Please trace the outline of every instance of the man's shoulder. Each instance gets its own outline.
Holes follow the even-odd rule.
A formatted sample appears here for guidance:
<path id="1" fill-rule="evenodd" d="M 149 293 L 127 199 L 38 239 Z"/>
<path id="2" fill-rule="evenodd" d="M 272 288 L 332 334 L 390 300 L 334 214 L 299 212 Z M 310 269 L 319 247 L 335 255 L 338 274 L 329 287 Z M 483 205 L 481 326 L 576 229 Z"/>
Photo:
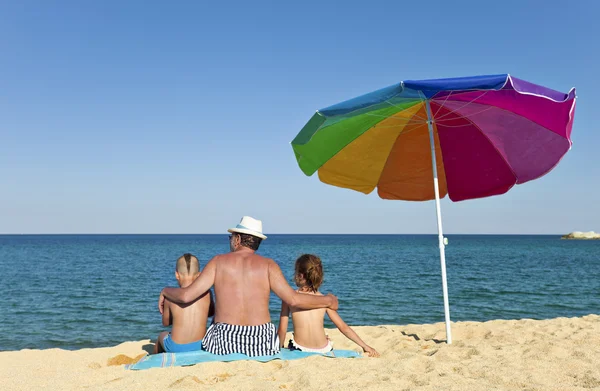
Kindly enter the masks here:
<path id="1" fill-rule="evenodd" d="M 271 267 L 276 265 L 275 261 L 273 259 L 256 254 L 254 254 L 251 259 L 251 264 L 256 266 L 262 269 L 263 268 L 267 270 Z"/>
<path id="2" fill-rule="evenodd" d="M 266 257 L 256 253 L 255 253 L 252 255 L 253 259 L 254 259 L 266 262 L 274 262 L 274 260 L 270 258 Z"/>
<path id="3" fill-rule="evenodd" d="M 228 262 L 231 258 L 232 260 L 232 256 L 230 256 L 234 253 L 225 253 L 221 254 L 218 254 L 214 256 L 208 261 L 215 264 L 226 262 Z"/>
<path id="4" fill-rule="evenodd" d="M 221 262 L 232 261 L 242 259 L 246 259 L 250 260 L 254 263 L 276 263 L 273 259 L 260 255 L 256 253 L 248 254 L 242 254 L 235 252 L 226 253 L 217 255 L 213 257 L 213 261 L 217 262 Z"/>

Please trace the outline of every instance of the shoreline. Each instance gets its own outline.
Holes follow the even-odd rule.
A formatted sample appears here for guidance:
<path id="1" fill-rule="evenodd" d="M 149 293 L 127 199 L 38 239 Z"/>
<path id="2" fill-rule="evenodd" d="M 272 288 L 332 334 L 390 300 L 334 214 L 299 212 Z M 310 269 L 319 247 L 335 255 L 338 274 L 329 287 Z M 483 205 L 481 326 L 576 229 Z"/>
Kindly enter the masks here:
<path id="1" fill-rule="evenodd" d="M 590 314 L 582 317 L 539 320 L 528 319 L 452 322 L 454 344 L 445 345 L 445 323 L 410 325 L 352 326 L 362 338 L 381 353 L 381 358 L 338 359 L 315 357 L 293 361 L 276 360 L 266 363 L 243 361 L 228 363 L 205 363 L 187 367 L 159 368 L 140 371 L 125 370 L 123 364 L 134 362 L 154 345 L 150 340 L 124 342 L 116 346 L 75 350 L 51 349 L 38 350 L 32 349 L 0 352 L 0 374 L 3 379 L 3 388 L 10 390 L 54 389 L 71 390 L 87 389 L 98 390 L 196 389 L 201 388 L 230 390 L 263 389 L 299 390 L 304 389 L 330 390 L 360 389 L 395 390 L 415 389 L 476 390 L 484 389 L 507 390 L 586 390 L 600 386 L 600 315 Z M 362 350 L 335 329 L 327 329 L 336 349 Z"/>

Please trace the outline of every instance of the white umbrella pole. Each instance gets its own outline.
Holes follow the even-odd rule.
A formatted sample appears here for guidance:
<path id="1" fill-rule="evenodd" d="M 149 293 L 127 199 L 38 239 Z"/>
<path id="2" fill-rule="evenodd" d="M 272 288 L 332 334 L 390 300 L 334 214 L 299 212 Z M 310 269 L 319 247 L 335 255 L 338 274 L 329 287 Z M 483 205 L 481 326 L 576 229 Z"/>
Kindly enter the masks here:
<path id="1" fill-rule="evenodd" d="M 441 209 L 440 205 L 439 188 L 434 138 L 433 127 L 433 122 L 429 100 L 425 100 L 428 119 L 428 126 L 430 139 L 431 151 L 433 170 L 436 207 L 439 244 L 441 268 L 445 318 L 447 342 L 447 344 L 452 344 L 449 307 L 445 259 L 445 246 L 442 227 Z"/>

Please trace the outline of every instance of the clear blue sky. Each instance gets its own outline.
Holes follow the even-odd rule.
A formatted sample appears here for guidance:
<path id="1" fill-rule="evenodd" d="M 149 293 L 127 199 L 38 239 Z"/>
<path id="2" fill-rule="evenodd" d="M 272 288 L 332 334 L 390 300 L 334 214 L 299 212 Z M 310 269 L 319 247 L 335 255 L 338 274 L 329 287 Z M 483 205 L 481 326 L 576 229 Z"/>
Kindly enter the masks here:
<path id="1" fill-rule="evenodd" d="M 599 2 L 591 1 L 504 1 L 348 2 L 306 1 L 284 2 L 6 1 L 0 3 L 0 233 L 220 233 L 247 214 L 262 219 L 267 233 L 436 233 L 435 204 L 389 201 L 325 185 L 300 173 L 289 143 L 315 110 L 406 79 L 417 79 L 505 73 L 565 92 L 575 85 L 578 99 L 572 149 L 554 171 L 539 180 L 512 189 L 508 194 L 488 199 L 453 203 L 446 199 L 441 203 L 446 233 L 563 233 L 574 230 L 600 230 L 600 131 L 596 118 L 600 112 Z"/>

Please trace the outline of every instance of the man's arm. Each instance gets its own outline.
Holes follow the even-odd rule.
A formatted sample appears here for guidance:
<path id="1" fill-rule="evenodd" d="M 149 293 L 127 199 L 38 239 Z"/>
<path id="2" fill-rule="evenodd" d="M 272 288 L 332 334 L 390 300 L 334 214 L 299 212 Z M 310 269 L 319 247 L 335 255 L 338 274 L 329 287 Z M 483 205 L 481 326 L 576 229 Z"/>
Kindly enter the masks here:
<path id="1" fill-rule="evenodd" d="M 291 307 L 296 307 L 300 309 L 306 309 L 329 308 L 335 310 L 338 308 L 338 298 L 331 294 L 325 296 L 309 295 L 297 293 L 290 287 L 282 273 L 280 268 L 272 259 L 269 264 L 269 271 L 268 269 L 270 288 L 280 299 Z"/>
<path id="2" fill-rule="evenodd" d="M 170 306 L 170 302 L 169 301 L 165 301 L 164 305 L 164 309 L 162 315 L 162 322 L 163 326 L 167 327 L 171 325 L 172 323 L 172 318 Z"/>
<path id="3" fill-rule="evenodd" d="M 175 288 L 167 287 L 162 290 L 159 299 L 159 310 L 163 313 L 163 303 L 165 297 L 171 301 L 176 303 L 183 304 L 191 303 L 209 290 L 214 285 L 216 270 L 216 265 L 215 258 L 212 258 L 207 264 L 200 275 L 192 284 L 185 288 Z"/>

